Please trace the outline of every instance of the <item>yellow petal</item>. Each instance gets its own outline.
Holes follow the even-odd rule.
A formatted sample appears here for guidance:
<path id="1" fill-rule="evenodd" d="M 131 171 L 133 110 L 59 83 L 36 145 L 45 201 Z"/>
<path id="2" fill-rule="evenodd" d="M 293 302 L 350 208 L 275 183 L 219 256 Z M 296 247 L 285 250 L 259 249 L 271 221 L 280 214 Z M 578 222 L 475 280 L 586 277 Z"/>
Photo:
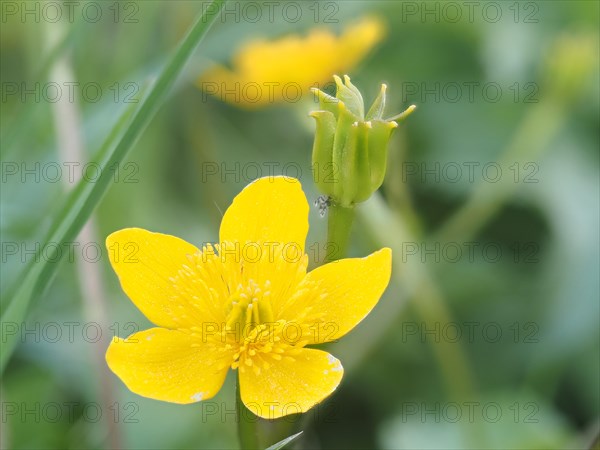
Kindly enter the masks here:
<path id="1" fill-rule="evenodd" d="M 336 73 L 349 73 L 385 35 L 385 24 L 375 17 L 366 17 L 353 24 L 346 27 L 341 35 L 337 35 L 330 28 L 318 27 L 311 29 L 307 35 L 289 34 L 273 40 L 255 39 L 247 42 L 237 50 L 230 64 L 232 71 L 217 64 L 205 72 L 197 82 L 200 88 L 221 100 L 249 109 L 262 107 L 281 102 L 297 102 L 304 95 L 310 96 L 310 87 L 322 87 Z"/>
<path id="2" fill-rule="evenodd" d="M 241 398 L 248 409 L 258 416 L 269 419 L 273 419 L 288 415 L 307 411 L 330 395 L 338 387 L 343 375 L 343 368 L 339 360 L 328 353 L 320 350 L 302 348 L 298 350 L 292 348 L 279 360 L 273 361 L 268 369 L 263 371 L 257 376 L 254 371 L 247 369 L 240 371 L 239 378 Z"/>
<path id="3" fill-rule="evenodd" d="M 227 210 L 223 218 L 220 229 L 220 241 L 239 242 L 242 246 L 248 243 L 252 245 L 258 243 L 280 243 L 287 246 L 295 254 L 297 250 L 303 253 L 305 241 L 308 231 L 308 217 L 309 207 L 299 181 L 293 178 L 280 176 L 261 178 L 248 185 L 235 198 L 232 204 Z"/>
<path id="4" fill-rule="evenodd" d="M 214 396 L 222 386 L 231 361 L 231 354 L 225 352 L 218 342 L 207 342 L 200 337 L 179 331 L 160 328 L 154 328 L 133 334 L 127 339 L 116 338 L 107 349 L 106 358 L 109 367 L 125 384 L 133 392 L 142 396 L 175 403 L 186 404 L 208 399 Z"/>
<path id="5" fill-rule="evenodd" d="M 391 272 L 391 250 L 386 247 L 364 258 L 349 258 L 327 264 L 308 273 L 298 287 L 297 294 L 289 299 L 279 310 L 275 311 L 275 318 L 300 323 L 303 327 L 304 338 L 312 344 L 333 341 L 346 334 L 368 315 L 377 303 L 389 283 Z"/>
<path id="6" fill-rule="evenodd" d="M 197 254 L 199 250 L 194 246 L 176 237 L 135 228 L 119 230 L 108 237 L 106 243 L 111 264 L 118 276 L 123 290 L 146 317 L 155 324 L 167 328 L 181 328 L 197 326 L 204 320 L 221 320 L 221 317 L 214 317 L 214 309 L 209 302 L 211 296 L 201 287 L 186 290 L 186 283 L 173 281 L 182 277 L 181 271 L 191 265 L 189 256 Z"/>
<path id="7" fill-rule="evenodd" d="M 382 20 L 374 16 L 370 17 L 365 17 L 358 22 L 347 27 L 340 39 L 338 52 L 343 56 L 338 72 L 346 72 L 351 69 L 364 59 L 371 49 L 381 41 L 386 33 L 386 27 Z"/>

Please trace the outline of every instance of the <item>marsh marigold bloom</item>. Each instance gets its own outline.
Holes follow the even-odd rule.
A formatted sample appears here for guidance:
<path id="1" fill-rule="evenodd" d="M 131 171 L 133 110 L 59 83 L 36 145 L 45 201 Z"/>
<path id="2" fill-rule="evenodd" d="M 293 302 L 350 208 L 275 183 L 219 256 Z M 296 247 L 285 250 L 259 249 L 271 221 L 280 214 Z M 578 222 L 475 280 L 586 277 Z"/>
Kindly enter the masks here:
<path id="1" fill-rule="evenodd" d="M 304 246 L 308 230 L 308 204 L 298 181 L 292 178 L 273 177 L 259 179 L 246 187 L 235 199 L 224 215 L 220 229 L 220 243 L 198 248 L 176 237 L 133 228 L 118 231 L 107 237 L 107 246 L 112 249 L 135 248 L 121 259 L 118 251 L 110 251 L 112 265 L 126 294 L 156 327 L 133 334 L 126 339 L 116 338 L 109 346 L 106 357 L 109 366 L 133 392 L 154 399 L 183 404 L 209 399 L 219 391 L 230 368 L 238 370 L 241 399 L 250 410 L 263 418 L 276 418 L 289 414 L 306 411 L 330 395 L 340 383 L 343 373 L 341 362 L 327 352 L 306 346 L 336 340 L 354 328 L 375 306 L 388 284 L 391 270 L 391 249 L 385 248 L 363 258 L 345 259 L 322 266 L 307 273 L 307 257 Z"/>
<path id="2" fill-rule="evenodd" d="M 386 29 L 380 19 L 372 17 L 366 17 L 354 24 L 350 25 L 338 36 L 326 28 L 316 28 L 311 30 L 307 36 L 289 35 L 272 41 L 262 40 L 253 40 L 244 45 L 233 58 L 231 70 L 217 64 L 202 75 L 198 81 L 198 85 L 206 93 L 212 94 L 221 100 L 246 108 L 256 108 L 280 102 L 297 102 L 304 95 L 308 95 L 310 87 L 321 87 L 330 80 L 333 74 L 347 72 L 354 68 L 383 37 Z"/>

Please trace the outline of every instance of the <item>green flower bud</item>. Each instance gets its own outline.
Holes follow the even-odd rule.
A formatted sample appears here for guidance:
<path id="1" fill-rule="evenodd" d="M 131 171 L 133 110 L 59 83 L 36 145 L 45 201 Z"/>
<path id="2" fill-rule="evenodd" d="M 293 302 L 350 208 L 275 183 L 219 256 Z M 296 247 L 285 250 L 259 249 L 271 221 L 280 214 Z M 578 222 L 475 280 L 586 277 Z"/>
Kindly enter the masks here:
<path id="1" fill-rule="evenodd" d="M 398 122 L 406 117 L 415 109 L 414 104 L 403 113 L 390 119 L 382 119 L 386 101 L 386 84 L 382 85 L 380 92 L 365 116 L 364 102 L 361 93 L 351 82 L 350 78 L 346 75 L 343 82 L 338 76 L 334 76 L 337 88 L 335 98 L 316 88 L 312 90 L 318 99 L 320 109 L 309 114 L 316 119 L 316 131 L 312 154 L 313 178 L 319 190 L 337 204 L 346 207 L 365 201 L 382 185 L 385 176 L 388 144 L 394 129 L 398 126 Z"/>

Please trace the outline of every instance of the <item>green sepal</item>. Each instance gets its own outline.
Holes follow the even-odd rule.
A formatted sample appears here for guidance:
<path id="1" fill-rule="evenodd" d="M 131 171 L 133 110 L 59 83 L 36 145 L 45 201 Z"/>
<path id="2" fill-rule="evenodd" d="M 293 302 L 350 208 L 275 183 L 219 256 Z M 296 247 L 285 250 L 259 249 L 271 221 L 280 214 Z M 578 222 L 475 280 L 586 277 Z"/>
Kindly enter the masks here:
<path id="1" fill-rule="evenodd" d="M 322 91 L 317 88 L 310 88 L 314 95 L 316 95 L 319 102 L 319 106 L 321 110 L 327 111 L 331 112 L 337 119 L 338 109 L 338 105 L 340 101 L 336 98 Z"/>
<path id="2" fill-rule="evenodd" d="M 359 108 L 358 107 L 359 118 L 364 121 L 364 101 L 361 93 L 356 86 L 352 83 L 350 78 L 348 75 L 344 75 L 344 83 L 347 88 L 351 90 L 354 95 L 358 98 Z"/>
<path id="3" fill-rule="evenodd" d="M 382 119 L 386 103 L 386 95 L 387 85 L 383 84 L 382 83 L 380 91 L 377 97 L 373 103 L 367 114 L 365 118 L 366 121 L 377 120 Z"/>
<path id="4" fill-rule="evenodd" d="M 334 188 L 332 197 L 338 202 L 345 203 L 342 198 L 344 189 L 344 184 L 343 180 L 348 178 L 348 167 L 349 163 L 348 159 L 352 157 L 351 147 L 355 138 L 352 124 L 356 121 L 354 116 L 341 101 L 338 105 L 338 117 L 334 139 L 332 156 L 333 168 L 335 175 Z"/>
<path id="5" fill-rule="evenodd" d="M 372 195 L 373 191 L 371 188 L 371 164 L 368 143 L 370 138 L 371 126 L 370 122 L 359 122 L 356 127 L 357 129 L 354 150 L 355 155 L 354 162 L 355 166 L 354 183 L 353 181 L 354 190 L 352 202 L 357 203 L 365 201 Z"/>
<path id="6" fill-rule="evenodd" d="M 358 123 L 354 122 L 350 127 L 344 147 L 343 151 L 344 155 L 340 162 L 340 176 L 339 191 L 335 198 L 342 207 L 350 207 L 354 202 L 354 198 L 356 194 L 356 188 L 357 158 L 358 156 L 356 150 L 359 137 L 359 132 Z"/>
<path id="7" fill-rule="evenodd" d="M 403 120 L 415 110 L 414 104 L 395 117 L 383 119 L 386 102 L 386 85 L 382 83 L 380 91 L 370 108 L 365 119 L 363 98 L 360 92 L 351 82 L 350 78 L 346 75 L 343 81 L 338 75 L 334 76 L 337 88 L 336 97 L 331 96 L 315 88 L 313 92 L 318 98 L 321 110 L 311 114 L 317 121 L 317 127 L 313 150 L 313 175 L 318 189 L 330 197 L 332 204 L 345 208 L 349 208 L 368 199 L 382 184 L 386 173 L 388 147 L 392 132 L 398 125 L 398 121 Z"/>
<path id="8" fill-rule="evenodd" d="M 390 122 L 379 120 L 372 120 L 368 143 L 370 164 L 371 171 L 370 176 L 370 188 L 373 192 L 379 188 L 382 184 L 386 173 L 388 146 L 393 130 L 398 126 L 396 122 Z"/>
<path id="9" fill-rule="evenodd" d="M 354 116 L 354 121 L 362 120 L 364 117 L 364 103 L 361 95 L 357 88 L 351 83 L 349 77 L 345 77 L 348 84 L 344 84 L 339 76 L 334 75 L 337 89 L 336 95 L 337 99 L 344 103 L 346 107 Z"/>
<path id="10" fill-rule="evenodd" d="M 313 179 L 319 190 L 324 194 L 330 196 L 334 194 L 334 185 L 336 173 L 333 161 L 333 154 L 334 140 L 337 122 L 333 112 L 323 110 L 311 112 L 310 115 L 316 119 L 316 131 L 312 154 L 312 165 Z"/>

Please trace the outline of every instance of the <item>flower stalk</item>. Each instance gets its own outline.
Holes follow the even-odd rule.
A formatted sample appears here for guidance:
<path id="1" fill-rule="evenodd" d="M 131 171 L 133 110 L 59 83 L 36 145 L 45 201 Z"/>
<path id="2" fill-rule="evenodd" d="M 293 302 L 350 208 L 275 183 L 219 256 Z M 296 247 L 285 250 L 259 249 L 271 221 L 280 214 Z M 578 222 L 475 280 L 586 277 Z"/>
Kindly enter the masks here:
<path id="1" fill-rule="evenodd" d="M 346 207 L 333 203 L 328 207 L 328 227 L 327 234 L 328 238 L 326 247 L 325 262 L 332 262 L 342 258 L 347 254 L 349 243 L 352 225 L 355 215 L 355 209 L 353 205 Z"/>
<path id="2" fill-rule="evenodd" d="M 238 436 L 240 444 L 240 449 L 245 450 L 252 450 L 260 448 L 258 436 L 259 435 L 258 424 L 259 418 L 253 415 L 244 404 L 241 398 L 239 382 L 236 381 L 236 411 L 238 431 Z"/>

